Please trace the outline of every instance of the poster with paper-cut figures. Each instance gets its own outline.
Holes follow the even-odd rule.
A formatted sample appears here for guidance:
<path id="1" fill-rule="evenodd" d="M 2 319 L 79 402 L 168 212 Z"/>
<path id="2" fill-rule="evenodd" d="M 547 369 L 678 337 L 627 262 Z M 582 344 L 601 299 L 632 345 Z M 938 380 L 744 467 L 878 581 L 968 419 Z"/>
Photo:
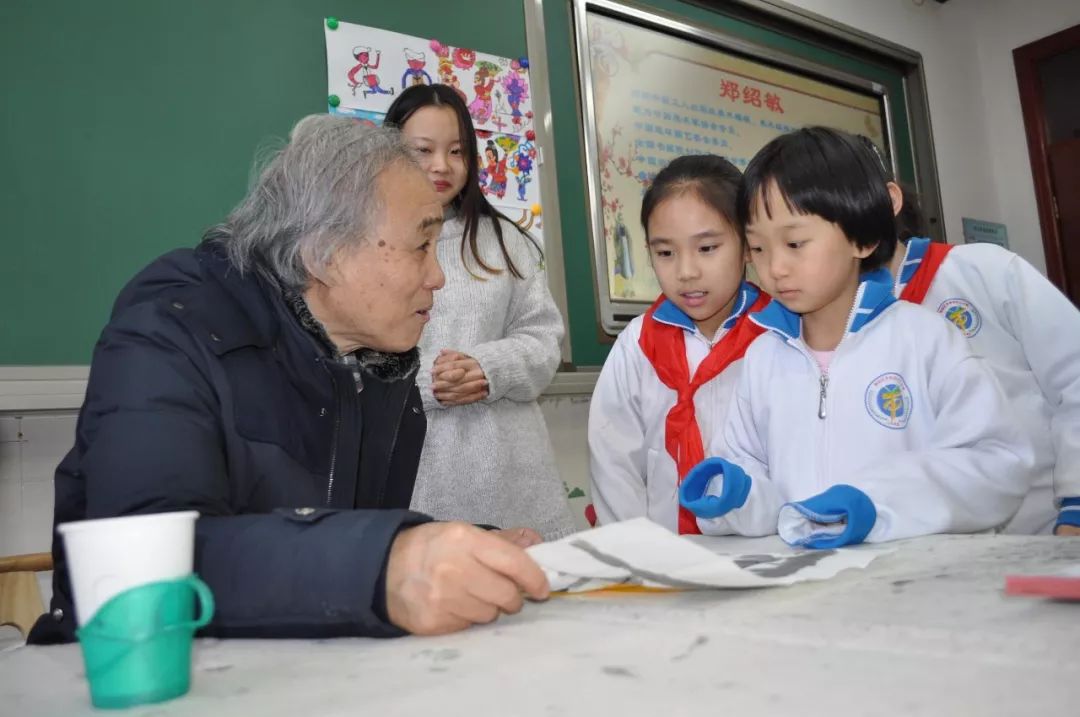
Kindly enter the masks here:
<path id="1" fill-rule="evenodd" d="M 415 84 L 442 83 L 455 89 L 466 104 L 476 130 L 479 186 L 490 203 L 544 244 L 542 207 L 539 186 L 540 153 L 534 133 L 527 60 L 505 58 L 376 28 L 337 21 L 334 28 L 324 23 L 327 55 L 328 95 L 338 100 L 327 107 L 329 112 L 367 124 L 381 125 L 388 107 L 403 90 Z"/>
<path id="2" fill-rule="evenodd" d="M 477 135 L 479 178 L 481 187 L 488 200 L 494 204 L 530 207 L 539 202 L 540 198 L 536 175 L 538 156 L 534 133 L 530 131 L 523 135 L 499 134 L 478 130 Z"/>
<path id="3" fill-rule="evenodd" d="M 534 236 L 543 245 L 543 217 L 540 211 L 540 196 L 536 175 L 538 156 L 534 133 L 530 130 L 524 135 L 497 134 L 477 130 L 478 170 L 478 179 L 481 189 L 490 203 L 505 215 Z"/>
<path id="4" fill-rule="evenodd" d="M 342 107 L 385 113 L 397 94 L 412 85 L 438 82 L 453 87 L 464 100 L 477 129 L 503 133 L 523 133 L 534 126 L 527 59 L 512 59 L 447 45 L 435 39 L 425 39 L 372 27 L 337 21 L 334 28 L 324 23 L 329 94 L 337 97 Z"/>

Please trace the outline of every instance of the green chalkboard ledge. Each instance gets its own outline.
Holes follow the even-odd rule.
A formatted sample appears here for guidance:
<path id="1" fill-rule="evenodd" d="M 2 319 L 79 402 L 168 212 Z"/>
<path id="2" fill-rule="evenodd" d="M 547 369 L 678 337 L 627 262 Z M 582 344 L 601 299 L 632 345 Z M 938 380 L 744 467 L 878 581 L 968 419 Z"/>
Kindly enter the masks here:
<path id="1" fill-rule="evenodd" d="M 78 410 L 81 406 L 85 395 L 89 366 L 0 366 L 0 412 L 9 413 Z"/>
<path id="2" fill-rule="evenodd" d="M 85 394 L 89 370 L 88 366 L 0 366 L 0 413 L 20 413 L 50 411 L 76 411 L 81 407 Z M 542 398 L 591 395 L 600 370 L 592 367 L 577 371 L 560 371 L 542 394 Z"/>
<path id="3" fill-rule="evenodd" d="M 551 383 L 542 393 L 542 397 L 573 396 L 591 396 L 600 372 L 600 368 L 591 366 L 573 370 L 562 370 L 558 372 Z"/>

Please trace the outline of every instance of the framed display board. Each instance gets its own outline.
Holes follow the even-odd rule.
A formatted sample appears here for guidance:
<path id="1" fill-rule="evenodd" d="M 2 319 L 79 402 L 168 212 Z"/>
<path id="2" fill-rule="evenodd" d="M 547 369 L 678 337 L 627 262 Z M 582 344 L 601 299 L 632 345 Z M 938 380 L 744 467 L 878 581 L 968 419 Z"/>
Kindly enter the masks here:
<path id="1" fill-rule="evenodd" d="M 827 125 L 870 137 L 888 158 L 892 147 L 888 90 L 877 82 L 784 55 L 723 34 L 608 0 L 576 0 L 574 11 L 589 201 L 589 224 L 601 327 L 606 333 L 616 334 L 630 319 L 646 310 L 661 291 L 649 265 L 648 252 L 639 218 L 642 195 L 657 172 L 673 158 L 686 154 L 718 154 L 743 169 L 757 150 L 776 136 L 804 126 Z"/>

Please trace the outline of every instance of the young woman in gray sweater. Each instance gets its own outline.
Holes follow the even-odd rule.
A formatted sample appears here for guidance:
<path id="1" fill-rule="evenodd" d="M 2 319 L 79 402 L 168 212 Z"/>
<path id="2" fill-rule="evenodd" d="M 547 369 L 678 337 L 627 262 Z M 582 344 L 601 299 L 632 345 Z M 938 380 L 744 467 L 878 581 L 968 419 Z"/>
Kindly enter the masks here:
<path id="1" fill-rule="evenodd" d="M 546 427 L 537 399 L 557 371 L 564 325 L 548 289 L 542 251 L 534 239 L 490 205 L 480 187 L 476 136 L 468 110 L 458 94 L 447 85 L 418 86 L 406 89 L 390 107 L 384 122 L 400 128 L 444 202 L 447 220 L 438 241 L 438 258 L 447 278 L 419 344 L 421 364 L 417 380 L 429 422 L 411 507 L 434 517 L 507 527 L 527 526 L 549 540 L 570 533 L 574 527 Z"/>

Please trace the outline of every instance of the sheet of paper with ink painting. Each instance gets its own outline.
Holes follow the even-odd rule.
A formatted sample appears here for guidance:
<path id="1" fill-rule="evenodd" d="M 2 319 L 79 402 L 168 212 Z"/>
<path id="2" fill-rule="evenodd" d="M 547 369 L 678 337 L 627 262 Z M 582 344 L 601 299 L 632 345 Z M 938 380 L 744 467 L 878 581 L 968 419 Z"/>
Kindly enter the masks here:
<path id="1" fill-rule="evenodd" d="M 571 535 L 560 540 L 533 546 L 527 550 L 547 574 L 553 590 L 575 592 L 625 584 L 684 589 L 753 588 L 786 585 L 813 580 L 826 580 L 849 568 L 864 568 L 885 551 L 872 548 L 808 551 L 789 551 L 784 553 L 724 555 L 709 549 L 700 539 L 692 540 L 676 535 L 646 518 L 638 518 Z"/>

